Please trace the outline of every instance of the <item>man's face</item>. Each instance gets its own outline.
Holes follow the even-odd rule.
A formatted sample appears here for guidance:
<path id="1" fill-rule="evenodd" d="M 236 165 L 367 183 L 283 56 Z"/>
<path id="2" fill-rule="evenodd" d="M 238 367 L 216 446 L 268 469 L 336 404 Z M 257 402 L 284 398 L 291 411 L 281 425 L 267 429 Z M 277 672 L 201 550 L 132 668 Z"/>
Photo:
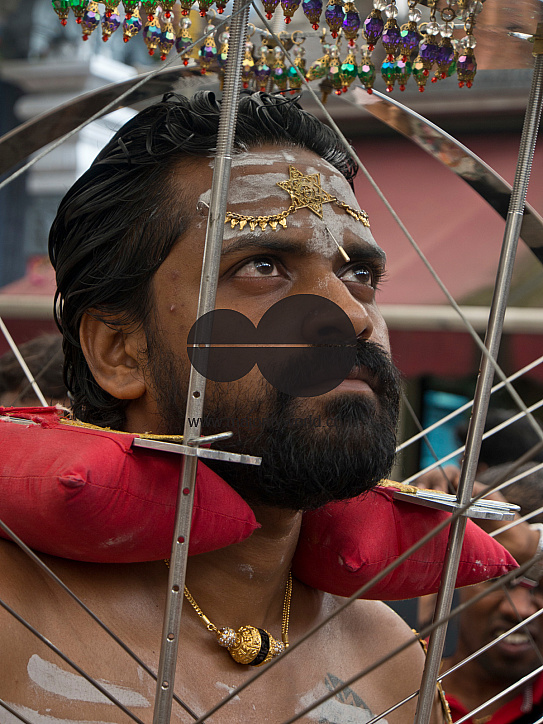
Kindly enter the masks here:
<path id="1" fill-rule="evenodd" d="M 331 301 L 349 317 L 360 345 L 351 375 L 334 389 L 317 396 L 294 397 L 276 389 L 264 379 L 257 366 L 239 380 L 227 383 L 207 382 L 203 434 L 232 430 L 235 436 L 222 447 L 264 457 L 261 469 L 214 463 L 210 464 L 249 500 L 293 508 L 316 507 L 331 499 L 354 497 L 388 474 L 394 452 L 399 393 L 396 370 L 390 363 L 387 329 L 375 302 L 375 289 L 384 269 L 384 255 L 365 226 L 334 203 L 323 204 L 322 219 L 305 207 L 287 217 L 287 228 L 233 228 L 226 224 L 215 308 L 239 311 L 257 327 L 262 317 L 276 302 L 295 295 L 314 295 Z M 191 180 L 193 216 L 189 231 L 183 236 L 155 275 L 153 288 L 156 305 L 154 319 L 147 329 L 150 386 L 165 433 L 182 432 L 189 371 L 187 336 L 195 320 L 213 167 L 208 160 L 200 160 L 179 171 L 179 184 Z M 346 180 L 336 169 L 308 150 L 264 147 L 234 157 L 227 210 L 250 216 L 277 214 L 289 209 L 290 197 L 276 182 L 289 180 L 289 164 L 305 174 L 319 174 L 323 190 L 354 208 L 360 208 Z M 327 319 L 309 315 L 301 324 L 327 326 Z M 287 491 L 278 492 L 276 482 L 286 478 L 291 481 Z M 343 246 L 351 261 L 344 260 L 336 242 Z M 261 479 L 256 487 L 253 481 L 256 473 Z M 292 324 L 292 319 L 285 319 L 285 326 Z"/>
<path id="2" fill-rule="evenodd" d="M 492 592 L 468 608 L 460 619 L 458 656 L 462 658 L 476 651 L 539 610 L 543 607 L 543 587 L 529 588 L 522 585 L 512 587 L 500 588 Z M 484 679 L 502 682 L 504 686 L 518 680 L 532 671 L 542 663 L 543 643 L 543 614 L 522 628 L 508 636 L 474 660 Z M 462 602 L 468 600 L 488 587 L 489 583 L 483 583 L 462 590 Z"/>

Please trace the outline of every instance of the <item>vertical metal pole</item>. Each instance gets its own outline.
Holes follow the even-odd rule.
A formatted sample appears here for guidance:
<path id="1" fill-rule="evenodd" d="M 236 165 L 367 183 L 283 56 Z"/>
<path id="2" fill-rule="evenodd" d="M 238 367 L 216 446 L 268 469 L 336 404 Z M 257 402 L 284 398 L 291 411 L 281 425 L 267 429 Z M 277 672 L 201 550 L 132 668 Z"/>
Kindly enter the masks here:
<path id="1" fill-rule="evenodd" d="M 526 111 L 515 178 L 513 185 L 496 282 L 485 343 L 491 356 L 496 358 L 500 342 L 504 317 L 525 203 L 526 195 L 542 109 L 543 93 L 543 23 L 539 23 L 536 31 L 534 47 L 535 63 L 531 89 Z M 483 356 L 474 399 L 474 404 L 466 442 L 466 450 L 456 498 L 461 505 L 467 504 L 472 496 L 472 491 L 494 373 L 494 369 L 487 358 Z M 435 684 L 438 674 L 446 632 L 447 624 L 435 629 L 430 639 L 427 658 L 422 680 L 415 720 L 415 724 L 428 724 L 435 695 Z M 466 523 L 466 518 L 462 516 L 451 525 L 446 561 L 434 616 L 435 621 L 447 615 L 450 610 Z"/>
<path id="2" fill-rule="evenodd" d="M 241 66 L 247 29 L 250 0 L 234 0 L 229 43 L 228 62 L 225 73 L 223 97 L 220 115 L 217 145 L 199 296 L 197 319 L 214 309 L 222 244 L 231 165 L 231 157 L 237 117 L 238 99 L 241 86 Z M 171 554 L 168 584 L 168 594 L 164 619 L 154 712 L 153 724 L 169 724 L 173 697 L 186 566 L 187 561 L 197 463 L 197 458 L 184 456 L 181 470 L 175 528 Z M 191 366 L 184 430 L 184 442 L 189 445 L 191 440 L 200 436 L 200 422 L 192 428 L 188 423 L 189 418 L 201 420 L 204 403 L 206 379 Z"/>

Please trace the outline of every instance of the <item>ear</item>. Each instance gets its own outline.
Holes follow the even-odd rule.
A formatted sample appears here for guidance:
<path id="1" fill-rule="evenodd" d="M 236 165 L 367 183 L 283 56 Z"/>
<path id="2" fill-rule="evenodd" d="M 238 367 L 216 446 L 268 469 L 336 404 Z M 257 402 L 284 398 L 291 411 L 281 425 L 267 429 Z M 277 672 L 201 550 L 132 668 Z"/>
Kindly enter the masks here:
<path id="1" fill-rule="evenodd" d="M 97 319 L 90 313 L 85 313 L 80 323 L 80 343 L 90 369 L 97 383 L 106 391 L 117 399 L 137 399 L 143 396 L 146 391 L 146 385 L 142 365 L 142 357 L 145 358 L 146 342 L 143 330 L 132 331 L 128 332 L 121 327 L 110 326 L 105 322 Z"/>

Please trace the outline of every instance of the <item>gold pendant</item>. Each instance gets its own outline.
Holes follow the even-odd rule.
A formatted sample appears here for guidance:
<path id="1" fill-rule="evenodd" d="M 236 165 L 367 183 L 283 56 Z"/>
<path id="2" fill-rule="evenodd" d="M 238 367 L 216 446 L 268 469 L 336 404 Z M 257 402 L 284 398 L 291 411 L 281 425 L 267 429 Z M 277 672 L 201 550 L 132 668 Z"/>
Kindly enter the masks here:
<path id="1" fill-rule="evenodd" d="M 234 660 L 240 664 L 258 666 L 268 663 L 271 659 L 284 651 L 285 647 L 283 643 L 276 640 L 266 630 L 248 626 L 242 626 L 236 631 L 228 627 L 223 627 L 217 630 L 217 639 L 219 644 L 227 649 Z"/>

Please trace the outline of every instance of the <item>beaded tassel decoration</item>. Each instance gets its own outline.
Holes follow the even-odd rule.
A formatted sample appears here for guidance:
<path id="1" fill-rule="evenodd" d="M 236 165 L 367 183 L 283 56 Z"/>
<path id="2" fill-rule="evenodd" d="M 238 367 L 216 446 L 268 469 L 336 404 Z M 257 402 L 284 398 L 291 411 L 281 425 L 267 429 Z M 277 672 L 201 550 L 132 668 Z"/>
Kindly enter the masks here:
<path id="1" fill-rule="evenodd" d="M 353 2 L 347 2 L 344 7 L 344 17 L 342 25 L 343 35 L 348 41 L 349 48 L 355 48 L 361 23 L 360 16 Z"/>
<path id="2" fill-rule="evenodd" d="M 302 8 L 305 15 L 312 26 L 313 30 L 318 30 L 323 7 L 322 0 L 303 0 L 302 4 Z"/>
<path id="3" fill-rule="evenodd" d="M 98 3 L 94 1 L 90 1 L 81 23 L 82 35 L 82 39 L 86 42 L 92 33 L 100 23 L 100 16 Z"/>
<path id="4" fill-rule="evenodd" d="M 118 29 L 121 24 L 121 19 L 116 7 L 112 9 L 112 8 L 109 4 L 102 18 L 102 39 L 104 42 L 108 41 L 112 34 Z"/>
<path id="5" fill-rule="evenodd" d="M 122 0 L 122 4 L 125 12 L 125 18 L 130 18 L 132 14 L 137 12 L 139 16 L 139 8 L 140 4 L 139 0 Z"/>
<path id="6" fill-rule="evenodd" d="M 217 60 L 219 68 L 219 73 L 220 85 L 221 91 L 223 88 L 224 76 L 227 60 L 228 54 L 228 50 L 230 34 L 227 27 L 225 31 L 220 34 L 218 39 L 220 44 L 220 48 L 217 54 Z"/>
<path id="7" fill-rule="evenodd" d="M 371 58 L 368 47 L 366 46 L 365 52 L 363 47 L 363 56 L 357 72 L 359 79 L 369 95 L 373 94 L 373 87 L 376 75 L 376 70 Z"/>
<path id="8" fill-rule="evenodd" d="M 206 38 L 203 45 L 199 48 L 199 58 L 201 74 L 205 75 L 212 62 L 216 59 L 217 53 L 217 49 L 214 37 L 214 26 L 210 23 L 206 29 Z"/>
<path id="9" fill-rule="evenodd" d="M 151 20 L 148 19 L 143 31 L 144 40 L 148 49 L 149 55 L 154 55 L 155 50 L 158 46 L 160 41 L 161 31 L 158 19 L 153 16 Z"/>
<path id="10" fill-rule="evenodd" d="M 285 20 L 288 25 L 300 6 L 314 32 L 319 30 L 325 20 L 334 43 L 340 48 L 344 38 L 348 44 L 347 55 L 325 48 L 322 57 L 307 59 L 305 51 L 295 52 L 296 58 L 292 66 L 286 67 L 282 51 L 271 51 L 266 43 L 258 58 L 253 56 L 254 48 L 247 46 L 243 62 L 242 87 L 295 92 L 302 87 L 296 68 L 304 71 L 308 65 L 307 80 L 320 82 L 324 96 L 334 91 L 338 94 L 346 91 L 357 77 L 368 92 L 372 92 L 376 74 L 372 54 L 380 40 L 387 54 L 380 71 L 387 91 L 404 90 L 412 74 L 421 92 L 425 90 L 428 78 L 433 70 L 432 84 L 445 79 L 457 72 L 459 87 L 471 87 L 477 70 L 475 55 L 475 19 L 484 6 L 481 0 L 442 0 L 443 9 L 438 9 L 438 0 L 407 0 L 407 9 L 397 7 L 396 0 L 373 0 L 373 9 L 362 23 L 354 0 L 287 0 L 260 0 L 269 21 L 281 2 Z M 72 0 L 51 0 L 53 10 L 65 26 L 71 13 L 82 29 L 83 40 L 87 40 L 101 23 L 103 40 L 107 41 L 122 24 L 124 43 L 141 33 L 151 56 L 159 47 L 161 59 L 165 59 L 174 44 L 186 65 L 189 59 L 185 49 L 193 43 L 187 25 L 180 24 L 175 33 L 175 7 L 184 20 L 194 8 L 194 0 Z M 200 64 L 203 74 L 216 65 L 219 73 L 223 72 L 226 61 L 225 53 L 218 51 L 214 40 L 208 39 L 200 49 Z M 198 12 L 205 18 L 213 7 L 221 15 L 228 0 L 198 0 Z M 357 42 L 360 32 L 364 37 L 361 62 L 357 65 Z M 458 19 L 464 23 L 465 36 L 460 40 Z M 215 17 L 208 22 L 218 24 Z"/>
<path id="11" fill-rule="evenodd" d="M 475 26 L 475 17 L 482 9 L 482 4 L 479 0 L 472 3 L 472 7 L 467 16 L 464 27 L 467 35 L 459 41 L 460 48 L 457 63 L 457 69 L 458 83 L 459 87 L 463 87 L 464 83 L 468 88 L 471 88 L 477 69 L 477 65 L 474 52 L 477 42 L 473 34 Z"/>
<path id="12" fill-rule="evenodd" d="M 254 68 L 255 62 L 253 56 L 254 45 L 250 40 L 246 40 L 245 46 L 244 57 L 242 61 L 241 77 L 243 88 L 248 89 L 254 77 Z"/>
<path id="13" fill-rule="evenodd" d="M 272 76 L 273 81 L 278 90 L 282 92 L 287 89 L 288 80 L 287 71 L 284 60 L 284 54 L 280 47 L 276 47 L 274 50 L 274 62 Z"/>
<path id="14" fill-rule="evenodd" d="M 302 81 L 296 69 L 298 69 L 303 77 L 306 77 L 305 49 L 299 45 L 295 45 L 293 50 L 294 58 L 294 62 L 293 66 L 290 66 L 287 73 L 290 93 L 293 94 L 300 90 L 302 86 Z"/>
<path id="15" fill-rule="evenodd" d="M 58 15 L 61 25 L 66 26 L 69 13 L 69 5 L 68 0 L 52 0 L 52 5 L 55 12 Z"/>
<path id="16" fill-rule="evenodd" d="M 285 23 L 289 24 L 294 14 L 298 8 L 302 0 L 281 0 L 281 6 L 283 10 Z"/>
<path id="17" fill-rule="evenodd" d="M 171 12 L 168 17 L 164 11 L 161 17 L 163 24 L 159 42 L 159 46 L 161 53 L 161 60 L 164 61 L 176 42 L 176 34 L 170 18 L 174 19 Z"/>
<path id="18" fill-rule="evenodd" d="M 345 13 L 343 7 L 343 0 L 328 0 L 328 4 L 325 11 L 325 18 L 331 32 L 332 38 L 336 39 L 345 19 Z"/>
<path id="19" fill-rule="evenodd" d="M 123 22 L 123 39 L 126 44 L 129 40 L 133 37 L 139 33 L 142 29 L 142 24 L 138 8 L 137 8 L 131 12 L 130 15 L 125 15 L 125 18 Z"/>
<path id="20" fill-rule="evenodd" d="M 422 16 L 420 11 L 416 6 L 416 0 L 409 0 L 408 23 L 401 26 L 399 50 L 399 54 L 404 62 L 408 61 L 413 53 L 418 53 L 419 44 L 421 39 L 417 23 L 420 22 Z"/>
<path id="21" fill-rule="evenodd" d="M 186 67 L 189 63 L 190 53 L 187 49 L 193 42 L 189 30 L 192 24 L 191 20 L 185 16 L 181 21 L 177 38 L 175 44 L 177 52 L 182 56 L 183 63 Z"/>
<path id="22" fill-rule="evenodd" d="M 269 48 L 265 42 L 263 42 L 260 51 L 260 57 L 258 61 L 254 66 L 254 77 L 258 90 L 262 91 L 266 91 L 271 72 L 271 69 L 268 63 L 268 56 Z"/>
<path id="23" fill-rule="evenodd" d="M 341 92 L 346 93 L 349 87 L 357 78 L 357 63 L 355 54 L 353 49 L 349 48 L 348 54 L 342 64 L 341 64 L 339 73 L 341 84 Z"/>
<path id="24" fill-rule="evenodd" d="M 89 4 L 89 0 L 69 0 L 69 6 L 74 14 L 75 20 L 77 24 L 81 24 L 83 18 Z"/>

